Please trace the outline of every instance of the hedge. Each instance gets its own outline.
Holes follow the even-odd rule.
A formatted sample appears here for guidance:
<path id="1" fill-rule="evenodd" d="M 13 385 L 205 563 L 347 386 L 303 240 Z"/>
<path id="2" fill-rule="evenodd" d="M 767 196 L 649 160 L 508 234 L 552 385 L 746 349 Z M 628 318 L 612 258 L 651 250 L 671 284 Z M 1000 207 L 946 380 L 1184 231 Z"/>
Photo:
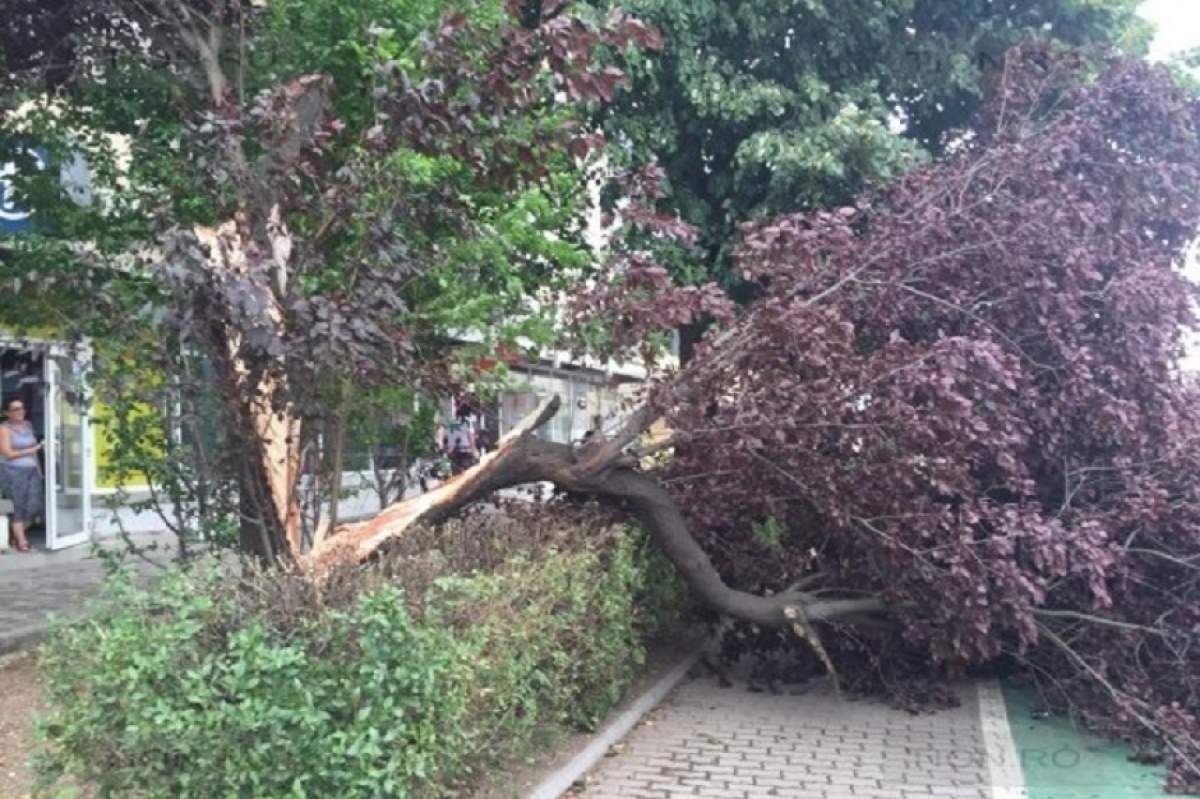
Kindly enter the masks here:
<path id="1" fill-rule="evenodd" d="M 38 725 L 42 743 L 35 762 L 45 792 L 64 778 L 95 786 L 101 795 L 141 797 L 431 797 L 460 791 L 488 769 L 526 750 L 538 735 L 567 726 L 585 729 L 597 723 L 620 698 L 644 656 L 644 643 L 674 619 L 681 606 L 679 583 L 639 534 L 576 513 L 565 522 L 531 509 L 511 516 L 478 519 L 414 535 L 406 550 L 318 590 L 298 577 L 212 565 L 173 570 L 150 592 L 117 577 L 90 619 L 59 628 L 42 650 L 41 664 L 50 712 Z"/>

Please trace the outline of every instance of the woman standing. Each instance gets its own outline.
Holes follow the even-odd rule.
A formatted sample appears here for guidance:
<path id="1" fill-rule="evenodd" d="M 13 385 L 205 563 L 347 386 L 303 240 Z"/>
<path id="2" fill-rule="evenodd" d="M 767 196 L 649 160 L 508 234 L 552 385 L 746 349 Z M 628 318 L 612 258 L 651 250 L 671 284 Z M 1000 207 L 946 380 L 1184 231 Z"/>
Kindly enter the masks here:
<path id="1" fill-rule="evenodd" d="M 37 441 L 32 426 L 26 419 L 27 412 L 23 401 L 19 398 L 10 398 L 5 406 L 7 419 L 0 427 L 0 487 L 14 505 L 12 528 L 14 548 L 21 552 L 29 552 L 29 545 L 25 533 L 30 522 L 43 511 L 44 493 L 37 454 L 43 445 Z"/>

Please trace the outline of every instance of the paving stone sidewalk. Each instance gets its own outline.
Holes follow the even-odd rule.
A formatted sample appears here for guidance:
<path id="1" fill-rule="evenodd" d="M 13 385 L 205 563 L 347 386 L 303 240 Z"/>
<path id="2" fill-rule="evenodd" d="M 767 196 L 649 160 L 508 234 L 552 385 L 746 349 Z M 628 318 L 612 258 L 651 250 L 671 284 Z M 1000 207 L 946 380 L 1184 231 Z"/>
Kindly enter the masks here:
<path id="1" fill-rule="evenodd" d="M 591 774 L 578 796 L 587 799 L 667 799 L 674 797 L 838 799 L 913 799 L 920 797 L 983 799 L 1001 795 L 990 788 L 989 753 L 981 723 L 979 693 L 973 684 L 960 687 L 961 706 L 946 711 L 915 716 L 874 701 L 841 701 L 826 682 L 816 683 L 805 694 L 750 693 L 743 684 L 722 689 L 709 677 L 686 680 L 617 747 L 618 754 L 605 759 Z"/>
<path id="2" fill-rule="evenodd" d="M 84 613 L 99 592 L 104 575 L 103 562 L 95 556 L 87 544 L 55 552 L 37 551 L 30 553 L 16 553 L 11 550 L 0 556 L 0 655 L 32 645 L 47 630 L 49 614 L 70 618 Z M 140 546 L 158 539 L 164 546 L 170 541 L 168 536 L 136 536 L 134 540 Z M 155 570 L 147 564 L 138 564 L 139 574 L 151 578 Z M 167 560 L 165 554 L 151 556 L 159 560 Z"/>

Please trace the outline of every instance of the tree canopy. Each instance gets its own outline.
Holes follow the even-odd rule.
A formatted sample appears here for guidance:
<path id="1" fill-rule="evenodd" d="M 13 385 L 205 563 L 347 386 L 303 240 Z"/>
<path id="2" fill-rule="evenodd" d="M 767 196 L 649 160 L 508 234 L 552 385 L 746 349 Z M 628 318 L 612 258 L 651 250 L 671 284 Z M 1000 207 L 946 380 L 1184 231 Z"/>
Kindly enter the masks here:
<path id="1" fill-rule="evenodd" d="M 71 5 L 73 71 L 49 73 L 34 52 L 19 79 L 26 103 L 3 120 L 9 149 L 22 151 L 32 139 L 55 160 L 83 151 L 93 174 L 93 203 L 75 204 L 54 169 L 38 170 L 24 160 L 14 182 L 43 223 L 7 242 L 3 269 L 22 291 L 6 296 L 10 319 L 29 321 L 32 302 L 61 307 L 62 333 L 83 331 L 112 346 L 128 373 L 132 362 L 160 378 L 121 382 L 120 389 L 145 388 L 144 407 L 170 406 L 168 391 L 189 396 L 202 383 L 216 387 L 226 419 L 216 469 L 240 487 L 228 512 L 257 526 L 254 549 L 272 557 L 298 551 L 298 485 L 308 454 L 327 422 L 343 426 L 349 394 L 392 384 L 432 393 L 464 378 L 457 368 L 472 361 L 448 343 L 464 330 L 483 335 L 485 347 L 524 336 L 545 343 L 549 332 L 533 293 L 588 267 L 581 238 L 583 159 L 598 143 L 564 95 L 588 101 L 610 97 L 624 74 L 598 51 L 619 55 L 630 45 L 654 43 L 649 28 L 624 14 L 578 16 L 550 3 L 531 21 L 519 2 L 432 6 L 390 0 L 351 6 L 327 1 L 260 4 L 218 0 L 200 5 L 99 0 Z"/>
<path id="2" fill-rule="evenodd" d="M 669 260 L 676 275 L 693 284 L 712 279 L 731 287 L 740 280 L 730 266 L 739 224 L 750 219 L 844 204 L 862 190 L 890 184 L 921 159 L 942 151 L 947 133 L 966 125 L 980 104 L 985 75 L 995 69 L 1007 47 L 1030 36 L 1076 45 L 1116 45 L 1139 53 L 1148 37 L 1146 24 L 1136 16 L 1134 0 L 1038 0 L 1013 4 L 983 0 L 948 3 L 937 0 L 817 0 L 738 0 L 612 0 L 662 31 L 663 53 L 641 57 L 631 67 L 632 86 L 598 114 L 609 136 L 632 162 L 657 161 L 666 172 L 666 202 L 699 230 L 700 251 L 674 254 Z"/>

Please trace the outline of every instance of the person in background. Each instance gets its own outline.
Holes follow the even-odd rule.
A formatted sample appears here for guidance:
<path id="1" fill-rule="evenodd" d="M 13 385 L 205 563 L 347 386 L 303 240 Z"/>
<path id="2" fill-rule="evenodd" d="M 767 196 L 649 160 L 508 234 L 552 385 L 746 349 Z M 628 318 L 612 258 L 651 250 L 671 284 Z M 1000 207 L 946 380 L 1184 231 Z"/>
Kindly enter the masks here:
<path id="1" fill-rule="evenodd" d="M 8 399 L 4 408 L 8 418 L 0 427 L 0 487 L 13 504 L 14 508 L 12 524 L 13 546 L 18 552 L 28 552 L 30 548 L 25 533 L 30 522 L 42 513 L 44 505 L 44 493 L 39 462 L 37 456 L 43 445 L 37 441 L 31 423 L 26 420 L 27 410 L 22 399 L 18 397 Z"/>
<path id="2" fill-rule="evenodd" d="M 475 464 L 479 456 L 479 442 L 473 418 L 468 408 L 461 403 L 457 408 L 454 419 L 445 425 L 441 449 L 451 462 L 451 475 L 458 475 Z"/>

